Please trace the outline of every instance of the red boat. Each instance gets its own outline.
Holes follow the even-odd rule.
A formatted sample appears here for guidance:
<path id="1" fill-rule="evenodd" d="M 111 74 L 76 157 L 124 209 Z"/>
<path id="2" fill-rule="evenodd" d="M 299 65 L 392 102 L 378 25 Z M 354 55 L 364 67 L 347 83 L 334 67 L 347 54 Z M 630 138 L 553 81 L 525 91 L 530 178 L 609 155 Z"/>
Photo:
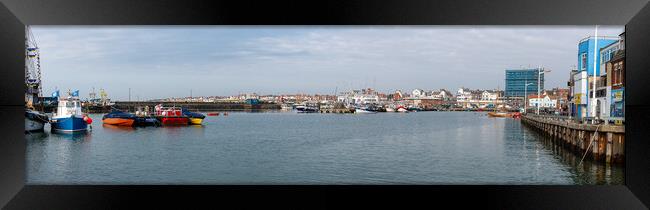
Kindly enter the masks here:
<path id="1" fill-rule="evenodd" d="M 155 114 L 156 116 L 160 121 L 162 125 L 188 125 L 189 123 L 189 117 L 183 115 L 182 113 L 182 109 L 179 107 L 164 107 L 161 105 L 157 105 L 155 108 Z"/>
<path id="2" fill-rule="evenodd" d="M 219 112 L 212 112 L 210 113 L 206 114 L 209 116 L 219 116 Z"/>

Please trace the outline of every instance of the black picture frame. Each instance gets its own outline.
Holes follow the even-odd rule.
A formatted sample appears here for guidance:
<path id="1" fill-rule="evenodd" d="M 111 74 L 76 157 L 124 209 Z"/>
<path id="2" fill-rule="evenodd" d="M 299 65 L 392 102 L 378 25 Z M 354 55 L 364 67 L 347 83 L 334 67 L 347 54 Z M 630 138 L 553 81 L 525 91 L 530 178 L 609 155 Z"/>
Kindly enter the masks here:
<path id="1" fill-rule="evenodd" d="M 650 94 L 647 82 L 650 78 L 650 6 L 647 0 L 614 1 L 600 0 L 502 0 L 480 1 L 465 0 L 453 1 L 371 1 L 349 0 L 319 1 L 236 1 L 123 0 L 101 1 L 77 0 L 0 0 L 0 132 L 0 205 L 8 209 L 83 209 L 114 208 L 157 205 L 165 207 L 203 205 L 218 207 L 226 204 L 241 207 L 300 206 L 305 208 L 322 207 L 347 207 L 351 204 L 361 207 L 411 206 L 434 207 L 452 206 L 508 209 L 517 208 L 546 209 L 647 209 L 650 204 L 650 148 L 646 124 L 650 119 Z M 626 25 L 626 146 L 625 186 L 485 185 L 377 186 L 247 186 L 237 185 L 215 186 L 159 185 L 155 186 L 75 185 L 25 185 L 24 98 L 24 25 L 597 25 Z"/>

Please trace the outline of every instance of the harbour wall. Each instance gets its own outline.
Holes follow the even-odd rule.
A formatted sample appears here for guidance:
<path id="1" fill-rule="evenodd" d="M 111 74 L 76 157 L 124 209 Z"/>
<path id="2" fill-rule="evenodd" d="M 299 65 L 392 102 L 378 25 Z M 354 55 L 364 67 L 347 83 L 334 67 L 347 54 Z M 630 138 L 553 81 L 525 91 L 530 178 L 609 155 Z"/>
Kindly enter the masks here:
<path id="1" fill-rule="evenodd" d="M 618 125 L 610 125 L 602 124 L 598 125 L 578 123 L 568 119 L 563 119 L 555 117 L 551 117 L 526 114 L 521 119 L 523 124 L 551 138 L 546 139 L 554 144 L 561 145 L 569 149 L 581 158 L 585 155 L 585 159 L 589 158 L 598 162 L 607 163 L 624 164 L 625 149 L 625 130 L 624 126 Z"/>
<path id="2" fill-rule="evenodd" d="M 161 104 L 164 106 L 173 106 L 186 108 L 192 111 L 251 111 L 274 110 L 278 110 L 282 108 L 279 104 L 267 103 L 254 104 L 240 103 L 222 103 L 200 102 L 129 102 L 117 101 L 113 107 L 118 109 L 132 112 L 137 110 L 138 107 L 144 107 L 148 106 L 149 110 L 153 110 L 156 105 Z"/>

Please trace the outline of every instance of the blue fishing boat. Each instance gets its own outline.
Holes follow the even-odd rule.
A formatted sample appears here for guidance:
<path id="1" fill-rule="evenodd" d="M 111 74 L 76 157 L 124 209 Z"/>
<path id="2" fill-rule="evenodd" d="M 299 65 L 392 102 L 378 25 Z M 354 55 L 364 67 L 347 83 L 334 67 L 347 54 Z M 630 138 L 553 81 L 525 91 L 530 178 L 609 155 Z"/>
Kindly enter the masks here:
<path id="1" fill-rule="evenodd" d="M 89 122 L 91 122 L 89 118 L 82 113 L 81 102 L 78 97 L 78 91 L 76 91 L 67 98 L 59 98 L 57 110 L 54 114 L 51 121 L 51 132 L 86 132 L 88 127 Z"/>

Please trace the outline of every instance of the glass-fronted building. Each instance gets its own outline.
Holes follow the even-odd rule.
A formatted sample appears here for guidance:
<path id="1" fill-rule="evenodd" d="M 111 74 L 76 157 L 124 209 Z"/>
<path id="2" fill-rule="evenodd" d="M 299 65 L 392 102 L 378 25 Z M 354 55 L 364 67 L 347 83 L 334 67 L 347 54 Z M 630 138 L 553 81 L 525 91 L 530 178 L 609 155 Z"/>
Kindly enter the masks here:
<path id="1" fill-rule="evenodd" d="M 505 97 L 524 97 L 525 94 L 537 94 L 538 91 L 538 86 L 542 90 L 544 89 L 544 74 L 541 74 L 539 80 L 540 84 L 538 85 L 538 75 L 541 69 L 536 68 L 532 69 L 515 69 L 505 70 Z M 530 84 L 526 88 L 526 84 Z"/>

